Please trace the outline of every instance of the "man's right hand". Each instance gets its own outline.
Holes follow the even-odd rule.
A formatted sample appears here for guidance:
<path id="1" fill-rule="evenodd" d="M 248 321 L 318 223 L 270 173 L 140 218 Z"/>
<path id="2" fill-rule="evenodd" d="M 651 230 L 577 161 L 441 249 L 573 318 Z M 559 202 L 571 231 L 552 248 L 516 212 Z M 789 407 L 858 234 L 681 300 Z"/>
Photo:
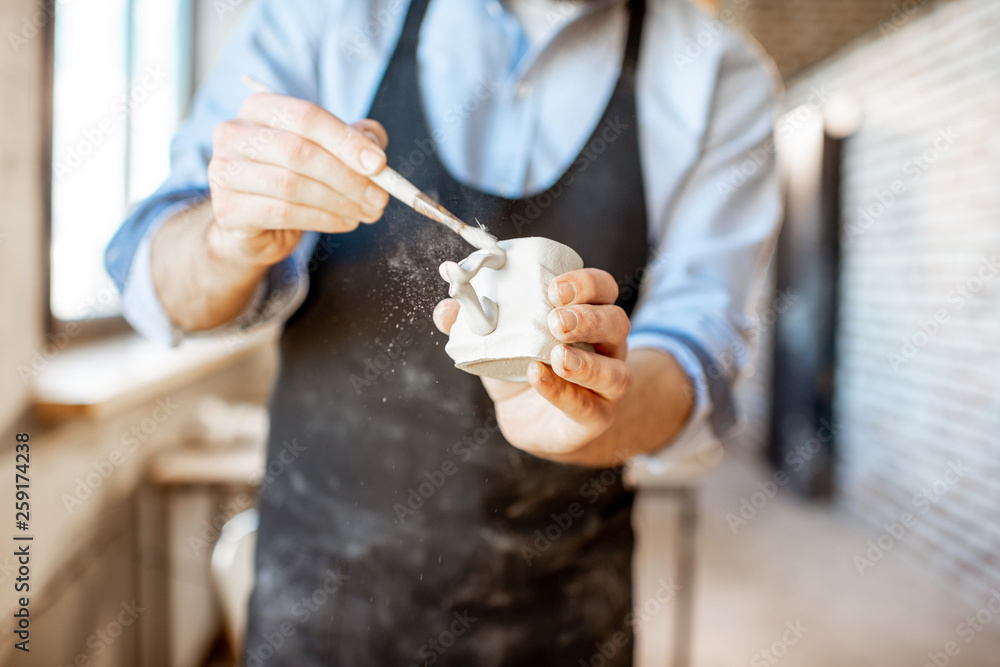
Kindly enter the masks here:
<path id="1" fill-rule="evenodd" d="M 185 331 L 205 331 L 229 322 L 243 311 L 269 267 L 291 255 L 304 231 L 349 232 L 361 223 L 379 220 L 388 201 L 388 194 L 367 178 L 385 167 L 386 132 L 378 122 L 369 119 L 348 125 L 315 104 L 279 95 L 255 94 L 247 100 L 237 119 L 219 124 L 215 133 L 212 159 L 208 171 L 212 199 L 177 214 L 163 224 L 153 237 L 150 259 L 150 271 L 155 291 L 172 324 Z"/>
<path id="2" fill-rule="evenodd" d="M 209 251 L 228 264 L 243 264 L 260 267 L 269 266 L 291 255 L 304 231 L 350 232 L 361 222 L 372 223 L 380 218 L 390 196 L 368 178 L 386 166 L 384 148 L 388 141 L 385 129 L 375 120 L 367 119 L 348 125 L 314 103 L 274 94 L 254 94 L 246 100 L 236 119 L 218 124 L 214 135 L 213 156 L 208 168 L 214 222 L 208 230 Z"/>

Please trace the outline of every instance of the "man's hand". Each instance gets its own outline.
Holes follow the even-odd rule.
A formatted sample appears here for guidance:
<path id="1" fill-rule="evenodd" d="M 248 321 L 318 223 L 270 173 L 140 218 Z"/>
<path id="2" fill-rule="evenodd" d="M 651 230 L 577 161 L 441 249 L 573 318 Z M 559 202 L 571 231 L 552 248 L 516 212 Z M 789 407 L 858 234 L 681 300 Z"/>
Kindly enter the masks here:
<path id="1" fill-rule="evenodd" d="M 236 119 L 218 124 L 214 135 L 213 156 L 208 168 L 214 223 L 208 234 L 209 246 L 220 258 L 267 266 L 282 260 L 294 250 L 303 231 L 350 232 L 361 222 L 372 223 L 381 217 L 389 195 L 367 178 L 383 168 L 387 159 L 382 149 L 388 144 L 385 129 L 376 121 L 368 119 L 348 125 L 314 103 L 274 94 L 255 94 L 246 100 Z"/>
<path id="2" fill-rule="evenodd" d="M 247 99 L 236 119 L 218 124 L 215 132 L 212 159 L 207 170 L 212 199 L 168 219 L 154 235 L 150 261 L 154 287 L 171 320 L 184 331 L 208 330 L 232 320 L 245 308 L 268 267 L 290 256 L 304 231 L 349 232 L 361 223 L 379 220 L 388 201 L 388 194 L 368 178 L 385 167 L 387 138 L 384 128 L 375 120 L 364 120 L 348 125 L 314 103 L 274 94 L 256 94 Z"/>
<path id="3" fill-rule="evenodd" d="M 557 346 L 551 354 L 551 367 L 538 361 L 529 368 L 529 383 L 512 383 L 483 378 L 483 384 L 495 404 L 500 428 L 510 444 L 536 455 L 557 460 L 572 459 L 574 454 L 605 433 L 616 420 L 620 400 L 630 388 L 632 373 L 626 362 L 629 319 L 620 307 L 613 305 L 618 295 L 618 284 L 608 272 L 595 269 L 583 269 L 558 276 L 549 286 L 548 297 L 554 308 L 549 314 L 548 325 L 551 334 L 564 344 Z M 434 312 L 434 322 L 442 332 L 449 333 L 459 311 L 457 300 L 447 299 L 438 304 Z M 589 343 L 596 349 L 592 353 L 566 344 Z"/>

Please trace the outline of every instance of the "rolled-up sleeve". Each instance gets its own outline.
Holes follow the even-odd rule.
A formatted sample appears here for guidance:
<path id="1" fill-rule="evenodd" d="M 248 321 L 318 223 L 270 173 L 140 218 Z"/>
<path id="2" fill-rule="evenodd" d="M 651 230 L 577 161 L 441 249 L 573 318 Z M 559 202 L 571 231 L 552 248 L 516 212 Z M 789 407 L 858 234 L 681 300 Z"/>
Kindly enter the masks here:
<path id="1" fill-rule="evenodd" d="M 174 325 L 158 299 L 148 266 L 153 235 L 163 222 L 209 197 L 207 166 L 211 159 L 213 134 L 218 123 L 234 118 L 250 92 L 240 80 L 246 73 L 285 95 L 316 101 L 319 97 L 316 64 L 330 4 L 316 0 L 289 4 L 278 0 L 261 0 L 248 10 L 214 69 L 195 98 L 190 118 L 181 126 L 171 145 L 171 172 L 167 182 L 132 212 L 108 245 L 105 256 L 106 269 L 121 293 L 123 315 L 136 330 L 151 338 L 168 344 L 178 344 L 184 334 Z M 249 307 L 232 325 L 244 329 L 288 314 L 304 296 L 306 276 L 303 258 L 316 242 L 316 235 L 305 235 L 296 254 L 272 268 Z M 271 124 L 279 126 L 283 119 L 275 118 Z"/>
<path id="2" fill-rule="evenodd" d="M 757 329 L 753 307 L 780 223 L 781 199 L 775 164 L 773 132 L 778 86 L 769 64 L 750 49 L 742 46 L 728 50 L 718 63 L 717 81 L 700 153 L 660 223 L 658 242 L 643 281 L 629 339 L 630 348 L 655 348 L 672 354 L 691 378 L 696 402 L 688 423 L 676 442 L 708 421 L 718 438 L 723 438 L 735 426 L 737 413 L 731 392 L 736 379 L 753 362 Z"/>

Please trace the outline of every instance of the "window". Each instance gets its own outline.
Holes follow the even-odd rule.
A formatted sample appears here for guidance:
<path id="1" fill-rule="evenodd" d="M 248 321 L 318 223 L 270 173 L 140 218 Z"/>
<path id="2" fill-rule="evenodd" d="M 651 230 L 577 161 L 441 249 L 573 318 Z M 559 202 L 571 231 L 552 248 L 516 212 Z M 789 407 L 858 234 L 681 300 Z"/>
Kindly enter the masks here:
<path id="1" fill-rule="evenodd" d="M 55 320 L 76 321 L 112 317 L 119 313 L 118 295 L 103 266 L 104 247 L 133 206 L 157 189 L 169 172 L 169 141 L 188 106 L 191 88 L 191 0 L 64 0 L 57 3 L 54 46 L 51 259 L 50 306 Z"/>

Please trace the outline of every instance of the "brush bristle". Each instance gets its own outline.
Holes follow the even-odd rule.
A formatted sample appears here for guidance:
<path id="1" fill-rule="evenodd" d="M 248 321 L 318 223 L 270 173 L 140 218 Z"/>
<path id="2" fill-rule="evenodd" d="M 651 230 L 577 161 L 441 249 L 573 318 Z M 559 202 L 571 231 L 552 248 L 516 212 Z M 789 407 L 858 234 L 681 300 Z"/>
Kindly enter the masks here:
<path id="1" fill-rule="evenodd" d="M 460 233 L 464 239 L 477 248 L 481 250 L 488 250 L 497 248 L 498 240 L 483 229 L 469 226 L 464 226 Z"/>

